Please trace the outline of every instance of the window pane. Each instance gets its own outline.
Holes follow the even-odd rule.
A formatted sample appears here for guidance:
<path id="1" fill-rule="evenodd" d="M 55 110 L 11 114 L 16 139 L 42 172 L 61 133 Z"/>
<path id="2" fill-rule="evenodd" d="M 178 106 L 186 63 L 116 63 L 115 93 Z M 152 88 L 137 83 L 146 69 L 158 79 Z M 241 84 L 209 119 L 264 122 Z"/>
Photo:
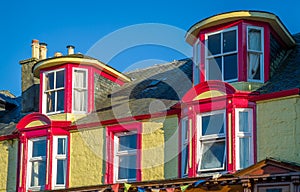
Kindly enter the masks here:
<path id="1" fill-rule="evenodd" d="M 135 134 L 131 134 L 133 135 L 128 135 L 120 136 L 119 139 L 119 151 L 130 150 L 136 149 L 137 147 L 137 135 Z"/>
<path id="2" fill-rule="evenodd" d="M 55 92 L 53 91 L 46 93 L 47 99 L 47 105 L 46 112 L 48 113 L 50 112 L 54 112 L 55 110 Z"/>
<path id="3" fill-rule="evenodd" d="M 261 54 L 257 53 L 252 53 L 248 52 L 248 77 L 251 79 L 259 80 L 261 79 L 260 72 L 261 68 L 260 70 L 261 63 L 260 58 Z"/>
<path id="4" fill-rule="evenodd" d="M 66 160 L 57 160 L 57 171 L 56 180 L 56 184 L 64 185 L 65 183 L 65 176 L 66 164 Z"/>
<path id="5" fill-rule="evenodd" d="M 80 70 L 74 70 L 74 80 L 73 78 L 74 83 L 74 87 L 77 88 L 84 88 L 88 87 L 86 85 L 86 71 Z"/>
<path id="6" fill-rule="evenodd" d="M 31 181 L 30 186 L 43 186 L 45 185 L 46 175 L 46 165 L 45 161 L 34 161 L 33 163 L 32 161 L 31 177 Z"/>
<path id="7" fill-rule="evenodd" d="M 56 88 L 60 88 L 64 87 L 64 70 L 60 71 L 57 71 L 56 74 Z"/>
<path id="8" fill-rule="evenodd" d="M 266 192 L 282 192 L 282 189 L 281 188 L 278 188 L 274 189 L 266 189 Z"/>
<path id="9" fill-rule="evenodd" d="M 47 90 L 54 89 L 54 73 L 53 72 L 51 73 L 47 73 L 45 76 L 45 89 Z"/>
<path id="10" fill-rule="evenodd" d="M 246 111 L 242 112 L 239 112 L 239 131 L 242 132 L 249 132 L 249 123 L 251 122 L 248 122 L 248 112 Z"/>
<path id="11" fill-rule="evenodd" d="M 240 145 L 240 168 L 242 169 L 248 167 L 250 164 L 250 155 L 249 157 L 250 153 L 249 154 L 250 150 L 250 138 L 241 138 L 239 139 Z"/>
<path id="12" fill-rule="evenodd" d="M 60 90 L 58 91 L 57 92 L 57 110 L 55 111 L 63 111 L 64 109 L 64 90 Z"/>
<path id="13" fill-rule="evenodd" d="M 187 162 L 188 154 L 188 150 L 187 146 L 184 146 L 184 147 L 182 151 L 182 175 L 186 175 L 188 172 L 188 160 Z"/>
<path id="14" fill-rule="evenodd" d="M 234 54 L 230 55 L 224 56 L 224 78 L 225 82 L 227 80 L 237 79 L 238 66 L 237 65 L 237 54 Z"/>
<path id="15" fill-rule="evenodd" d="M 120 156 L 119 159 L 119 166 L 118 179 L 135 179 L 136 177 L 136 155 L 132 155 L 128 156 Z"/>
<path id="16" fill-rule="evenodd" d="M 234 51 L 238 50 L 236 48 L 236 30 L 234 30 L 232 31 L 224 32 L 223 35 L 223 53 Z"/>
<path id="17" fill-rule="evenodd" d="M 183 120 L 182 127 L 182 134 L 183 142 L 188 139 L 188 120 Z"/>
<path id="18" fill-rule="evenodd" d="M 208 62 L 208 80 L 222 80 L 222 59 L 221 57 L 217 57 L 215 58 L 209 59 Z"/>
<path id="19" fill-rule="evenodd" d="M 79 90 L 75 89 L 73 93 L 74 98 L 73 99 L 73 110 L 76 111 L 87 111 L 87 91 L 85 90 Z"/>
<path id="20" fill-rule="evenodd" d="M 201 169 L 206 169 L 223 168 L 225 151 L 225 142 L 223 141 L 217 141 L 219 142 L 209 143 L 203 143 L 202 147 L 203 155 L 202 153 Z"/>
<path id="21" fill-rule="evenodd" d="M 46 141 L 44 138 L 43 140 L 33 141 L 32 144 L 32 157 L 35 157 L 46 156 Z"/>
<path id="22" fill-rule="evenodd" d="M 261 34 L 261 30 L 257 29 L 249 29 L 248 32 L 248 48 L 249 50 L 262 51 Z"/>
<path id="23" fill-rule="evenodd" d="M 209 35 L 208 38 L 208 55 L 213 55 L 220 54 L 221 52 L 221 34 L 219 33 L 220 34 Z"/>
<path id="24" fill-rule="evenodd" d="M 62 154 L 66 154 L 66 138 L 58 138 L 57 148 L 58 146 L 57 150 L 57 154 L 60 154 L 58 155 Z"/>
<path id="25" fill-rule="evenodd" d="M 202 136 L 204 136 L 214 134 L 223 134 L 224 132 L 224 115 L 222 112 L 221 114 L 217 114 L 205 116 L 202 116 Z"/>

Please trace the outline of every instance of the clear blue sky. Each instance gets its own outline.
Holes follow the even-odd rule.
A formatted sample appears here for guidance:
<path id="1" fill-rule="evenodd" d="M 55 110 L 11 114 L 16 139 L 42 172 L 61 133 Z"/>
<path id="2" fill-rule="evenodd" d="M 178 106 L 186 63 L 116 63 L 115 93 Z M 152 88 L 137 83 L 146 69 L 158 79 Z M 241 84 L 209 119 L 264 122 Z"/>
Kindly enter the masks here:
<path id="1" fill-rule="evenodd" d="M 1 33 L 0 53 L 1 57 L 0 70 L 0 90 L 9 90 L 18 97 L 21 93 L 21 68 L 19 61 L 25 59 L 30 58 L 31 54 L 30 44 L 32 39 L 37 39 L 48 44 L 48 56 L 52 56 L 57 51 L 66 53 L 66 45 L 71 44 L 76 47 L 76 52 L 87 53 L 90 48 L 100 39 L 109 34 L 121 28 L 136 24 L 151 23 L 157 23 L 166 24 L 186 30 L 197 22 L 205 18 L 219 13 L 236 10 L 259 10 L 271 12 L 279 16 L 282 21 L 292 34 L 300 32 L 300 4 L 299 0 L 210 0 L 206 1 L 200 0 L 171 1 L 163 0 L 158 0 L 144 1 L 140 0 L 116 1 L 103 1 L 99 0 L 91 1 L 71 1 L 57 0 L 45 1 L 30 0 L 26 1 L 0 1 Z M 163 51 L 161 47 L 150 46 L 147 51 L 148 55 L 138 54 L 132 50 L 128 50 L 124 53 L 120 54 L 119 59 L 115 59 L 109 64 L 113 67 L 121 71 L 125 70 L 131 62 L 138 62 L 139 58 L 133 58 L 139 56 L 144 59 L 155 59 L 167 61 L 178 60 L 181 55 L 175 52 L 168 54 Z M 184 42 L 184 36 L 173 40 Z"/>

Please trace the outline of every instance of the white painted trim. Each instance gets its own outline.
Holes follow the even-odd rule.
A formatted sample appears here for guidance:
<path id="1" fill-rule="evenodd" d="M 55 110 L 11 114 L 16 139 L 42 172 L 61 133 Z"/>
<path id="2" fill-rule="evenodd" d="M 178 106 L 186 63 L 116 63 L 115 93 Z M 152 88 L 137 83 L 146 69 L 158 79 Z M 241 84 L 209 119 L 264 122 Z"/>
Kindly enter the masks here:
<path id="1" fill-rule="evenodd" d="M 79 68 L 73 67 L 72 72 L 72 113 L 79 114 L 86 114 L 88 110 L 88 84 L 89 86 L 88 77 L 88 70 L 83 68 Z M 86 111 L 75 111 L 73 107 L 74 107 L 74 101 L 75 103 L 74 96 L 74 90 L 75 86 L 74 73 L 75 70 L 81 71 L 85 71 L 86 73 L 86 77 L 85 75 L 86 81 L 86 87 L 84 88 L 79 88 L 86 91 L 85 106 L 86 104 Z"/>

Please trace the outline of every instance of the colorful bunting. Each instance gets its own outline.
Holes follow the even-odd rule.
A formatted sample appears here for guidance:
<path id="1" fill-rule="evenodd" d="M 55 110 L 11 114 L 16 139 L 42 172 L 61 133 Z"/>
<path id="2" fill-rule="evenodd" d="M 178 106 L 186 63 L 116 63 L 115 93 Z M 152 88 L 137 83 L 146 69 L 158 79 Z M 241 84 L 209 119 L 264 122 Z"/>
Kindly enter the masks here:
<path id="1" fill-rule="evenodd" d="M 175 188 L 166 188 L 166 192 L 174 192 Z"/>
<path id="2" fill-rule="evenodd" d="M 138 187 L 137 190 L 138 188 L 138 192 L 143 192 L 147 191 L 143 188 Z"/>
<path id="3" fill-rule="evenodd" d="M 182 186 L 180 187 L 182 192 L 183 192 L 190 186 L 188 185 L 184 185 L 186 186 Z"/>
<path id="4" fill-rule="evenodd" d="M 161 190 L 159 189 L 151 189 L 152 192 L 159 192 Z"/>
<path id="5" fill-rule="evenodd" d="M 205 182 L 205 180 L 198 180 L 198 181 L 193 183 L 193 186 L 197 187 L 198 185 Z"/>
<path id="6" fill-rule="evenodd" d="M 128 192 L 128 191 L 131 186 L 131 184 L 124 183 L 124 191 L 127 192 Z"/>
<path id="7" fill-rule="evenodd" d="M 113 184 L 115 185 L 111 185 L 111 189 L 115 192 L 118 192 L 119 188 L 119 184 Z"/>

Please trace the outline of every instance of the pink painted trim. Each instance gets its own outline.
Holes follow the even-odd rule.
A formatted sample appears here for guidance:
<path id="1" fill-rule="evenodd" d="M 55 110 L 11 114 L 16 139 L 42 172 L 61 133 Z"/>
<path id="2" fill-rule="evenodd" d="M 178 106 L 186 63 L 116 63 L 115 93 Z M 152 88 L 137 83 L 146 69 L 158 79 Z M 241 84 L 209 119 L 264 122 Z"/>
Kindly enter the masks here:
<path id="1" fill-rule="evenodd" d="M 300 90 L 299 88 L 295 88 L 293 89 L 287 90 L 271 93 L 266 94 L 252 93 L 254 94 L 250 95 L 249 100 L 252 101 L 258 101 L 274 99 L 282 97 L 285 97 L 294 95 L 298 95 L 300 94 Z"/>
<path id="2" fill-rule="evenodd" d="M 18 134 L 14 133 L 10 135 L 8 135 L 0 136 L 0 141 L 9 140 L 18 138 Z"/>

